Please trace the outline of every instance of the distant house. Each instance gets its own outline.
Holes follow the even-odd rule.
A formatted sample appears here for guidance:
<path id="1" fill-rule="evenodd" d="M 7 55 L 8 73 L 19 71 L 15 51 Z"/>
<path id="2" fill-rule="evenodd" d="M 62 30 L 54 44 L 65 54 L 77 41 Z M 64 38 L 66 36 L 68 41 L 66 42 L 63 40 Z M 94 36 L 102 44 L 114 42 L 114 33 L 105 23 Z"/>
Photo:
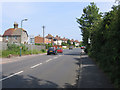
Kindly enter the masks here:
<path id="1" fill-rule="evenodd" d="M 79 46 L 80 44 L 81 43 L 77 40 L 75 40 L 75 46 Z"/>
<path id="2" fill-rule="evenodd" d="M 4 32 L 3 37 L 3 42 L 8 43 L 8 42 L 11 43 L 22 43 L 23 44 L 28 43 L 28 35 L 26 30 L 19 28 L 18 29 L 18 24 L 16 23 L 14 23 L 14 28 L 10 28 Z M 22 33 L 22 38 L 21 36 Z"/>
<path id="3" fill-rule="evenodd" d="M 28 40 L 28 44 L 35 44 L 35 40 L 34 35 L 29 35 Z"/>
<path id="4" fill-rule="evenodd" d="M 50 42 L 48 38 L 44 38 L 44 43 L 43 40 L 43 36 L 42 38 L 39 34 L 39 36 L 36 36 L 35 39 L 35 43 L 40 43 L 38 44 L 45 43 L 46 44 L 51 43 L 51 40 Z"/>
<path id="5" fill-rule="evenodd" d="M 48 39 L 48 42 L 45 43 L 53 43 L 53 36 L 50 34 L 49 34 L 44 38 Z"/>
<path id="6" fill-rule="evenodd" d="M 62 40 L 62 42 L 67 43 L 67 40 L 69 40 L 64 37 Z"/>
<path id="7" fill-rule="evenodd" d="M 73 45 L 74 39 L 69 40 L 71 41 L 71 45 L 72 43 Z"/>
<path id="8" fill-rule="evenodd" d="M 0 42 L 4 41 L 3 40 L 2 35 L 0 35 Z"/>
<path id="9" fill-rule="evenodd" d="M 39 34 L 39 36 L 35 36 L 35 43 L 40 43 L 38 44 L 43 43 L 43 36 L 42 38 Z"/>
<path id="10" fill-rule="evenodd" d="M 57 34 L 55 38 L 54 36 L 54 43 L 57 45 L 61 45 L 62 43 L 62 38 L 58 37 L 58 36 Z"/>

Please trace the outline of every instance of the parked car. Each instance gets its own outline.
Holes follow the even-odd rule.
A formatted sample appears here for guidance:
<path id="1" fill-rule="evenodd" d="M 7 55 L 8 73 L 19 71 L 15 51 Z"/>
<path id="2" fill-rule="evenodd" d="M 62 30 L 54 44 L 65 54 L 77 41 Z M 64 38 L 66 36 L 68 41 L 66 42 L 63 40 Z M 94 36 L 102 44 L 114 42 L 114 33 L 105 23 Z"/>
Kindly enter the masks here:
<path id="1" fill-rule="evenodd" d="M 53 54 L 56 55 L 57 53 L 57 49 L 54 47 L 49 47 L 48 52 L 47 50 L 47 55 Z"/>
<path id="2" fill-rule="evenodd" d="M 63 49 L 61 48 L 57 48 L 57 53 L 63 53 Z"/>
<path id="3" fill-rule="evenodd" d="M 74 46 L 71 46 L 70 45 L 69 50 L 74 48 L 72 47 Z"/>
<path id="4" fill-rule="evenodd" d="M 85 49 L 86 47 L 85 46 L 81 46 L 81 49 Z"/>

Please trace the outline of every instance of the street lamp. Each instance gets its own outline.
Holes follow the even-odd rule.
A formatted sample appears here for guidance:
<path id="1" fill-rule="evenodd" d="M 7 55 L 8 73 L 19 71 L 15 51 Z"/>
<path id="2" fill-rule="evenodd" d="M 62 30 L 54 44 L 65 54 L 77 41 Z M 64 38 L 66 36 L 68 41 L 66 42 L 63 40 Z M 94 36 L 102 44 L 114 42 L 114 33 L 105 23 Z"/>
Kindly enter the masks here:
<path id="1" fill-rule="evenodd" d="M 24 19 L 22 20 L 21 21 L 21 35 L 20 44 L 22 44 L 22 25 L 23 21 L 27 21 L 29 19 Z M 22 45 L 20 48 L 20 57 L 21 55 Z"/>
<path id="2" fill-rule="evenodd" d="M 19 43 L 22 43 L 22 25 L 23 21 L 27 21 L 29 19 L 24 19 L 22 20 L 21 21 L 21 42 Z"/>

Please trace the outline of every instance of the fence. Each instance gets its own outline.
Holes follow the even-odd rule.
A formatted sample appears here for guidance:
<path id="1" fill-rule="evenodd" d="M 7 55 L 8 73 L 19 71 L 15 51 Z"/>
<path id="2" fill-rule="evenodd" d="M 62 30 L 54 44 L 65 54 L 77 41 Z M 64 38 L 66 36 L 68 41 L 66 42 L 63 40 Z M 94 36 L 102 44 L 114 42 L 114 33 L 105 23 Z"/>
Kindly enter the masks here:
<path id="1" fill-rule="evenodd" d="M 28 50 L 37 50 L 46 49 L 45 45 L 35 45 L 25 44 L 26 47 L 28 47 Z M 7 43 L 1 42 L 0 43 L 0 50 L 7 50 L 8 46 L 7 47 Z"/>
<path id="2" fill-rule="evenodd" d="M 0 43 L 0 50 L 7 50 L 7 47 L 8 49 L 7 43 L 1 42 Z"/>
<path id="3" fill-rule="evenodd" d="M 43 45 L 33 45 L 27 44 L 24 46 L 28 47 L 28 50 L 39 50 L 40 52 L 41 49 L 45 49 L 47 48 Z"/>

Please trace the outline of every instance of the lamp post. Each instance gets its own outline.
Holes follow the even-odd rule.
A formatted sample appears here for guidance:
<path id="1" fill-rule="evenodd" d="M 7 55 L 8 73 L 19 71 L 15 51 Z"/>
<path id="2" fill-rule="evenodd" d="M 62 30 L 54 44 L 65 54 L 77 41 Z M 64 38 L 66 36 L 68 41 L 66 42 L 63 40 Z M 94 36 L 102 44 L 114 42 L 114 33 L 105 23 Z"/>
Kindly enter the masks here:
<path id="1" fill-rule="evenodd" d="M 22 20 L 21 21 L 21 42 L 19 43 L 22 43 L 22 25 L 23 21 L 27 21 L 29 19 L 24 19 Z"/>
<path id="2" fill-rule="evenodd" d="M 27 21 L 29 19 L 25 19 L 21 20 L 21 35 L 20 44 L 21 46 L 22 42 L 22 25 L 23 21 Z M 20 56 L 21 56 L 22 45 L 21 47 L 20 45 Z"/>

